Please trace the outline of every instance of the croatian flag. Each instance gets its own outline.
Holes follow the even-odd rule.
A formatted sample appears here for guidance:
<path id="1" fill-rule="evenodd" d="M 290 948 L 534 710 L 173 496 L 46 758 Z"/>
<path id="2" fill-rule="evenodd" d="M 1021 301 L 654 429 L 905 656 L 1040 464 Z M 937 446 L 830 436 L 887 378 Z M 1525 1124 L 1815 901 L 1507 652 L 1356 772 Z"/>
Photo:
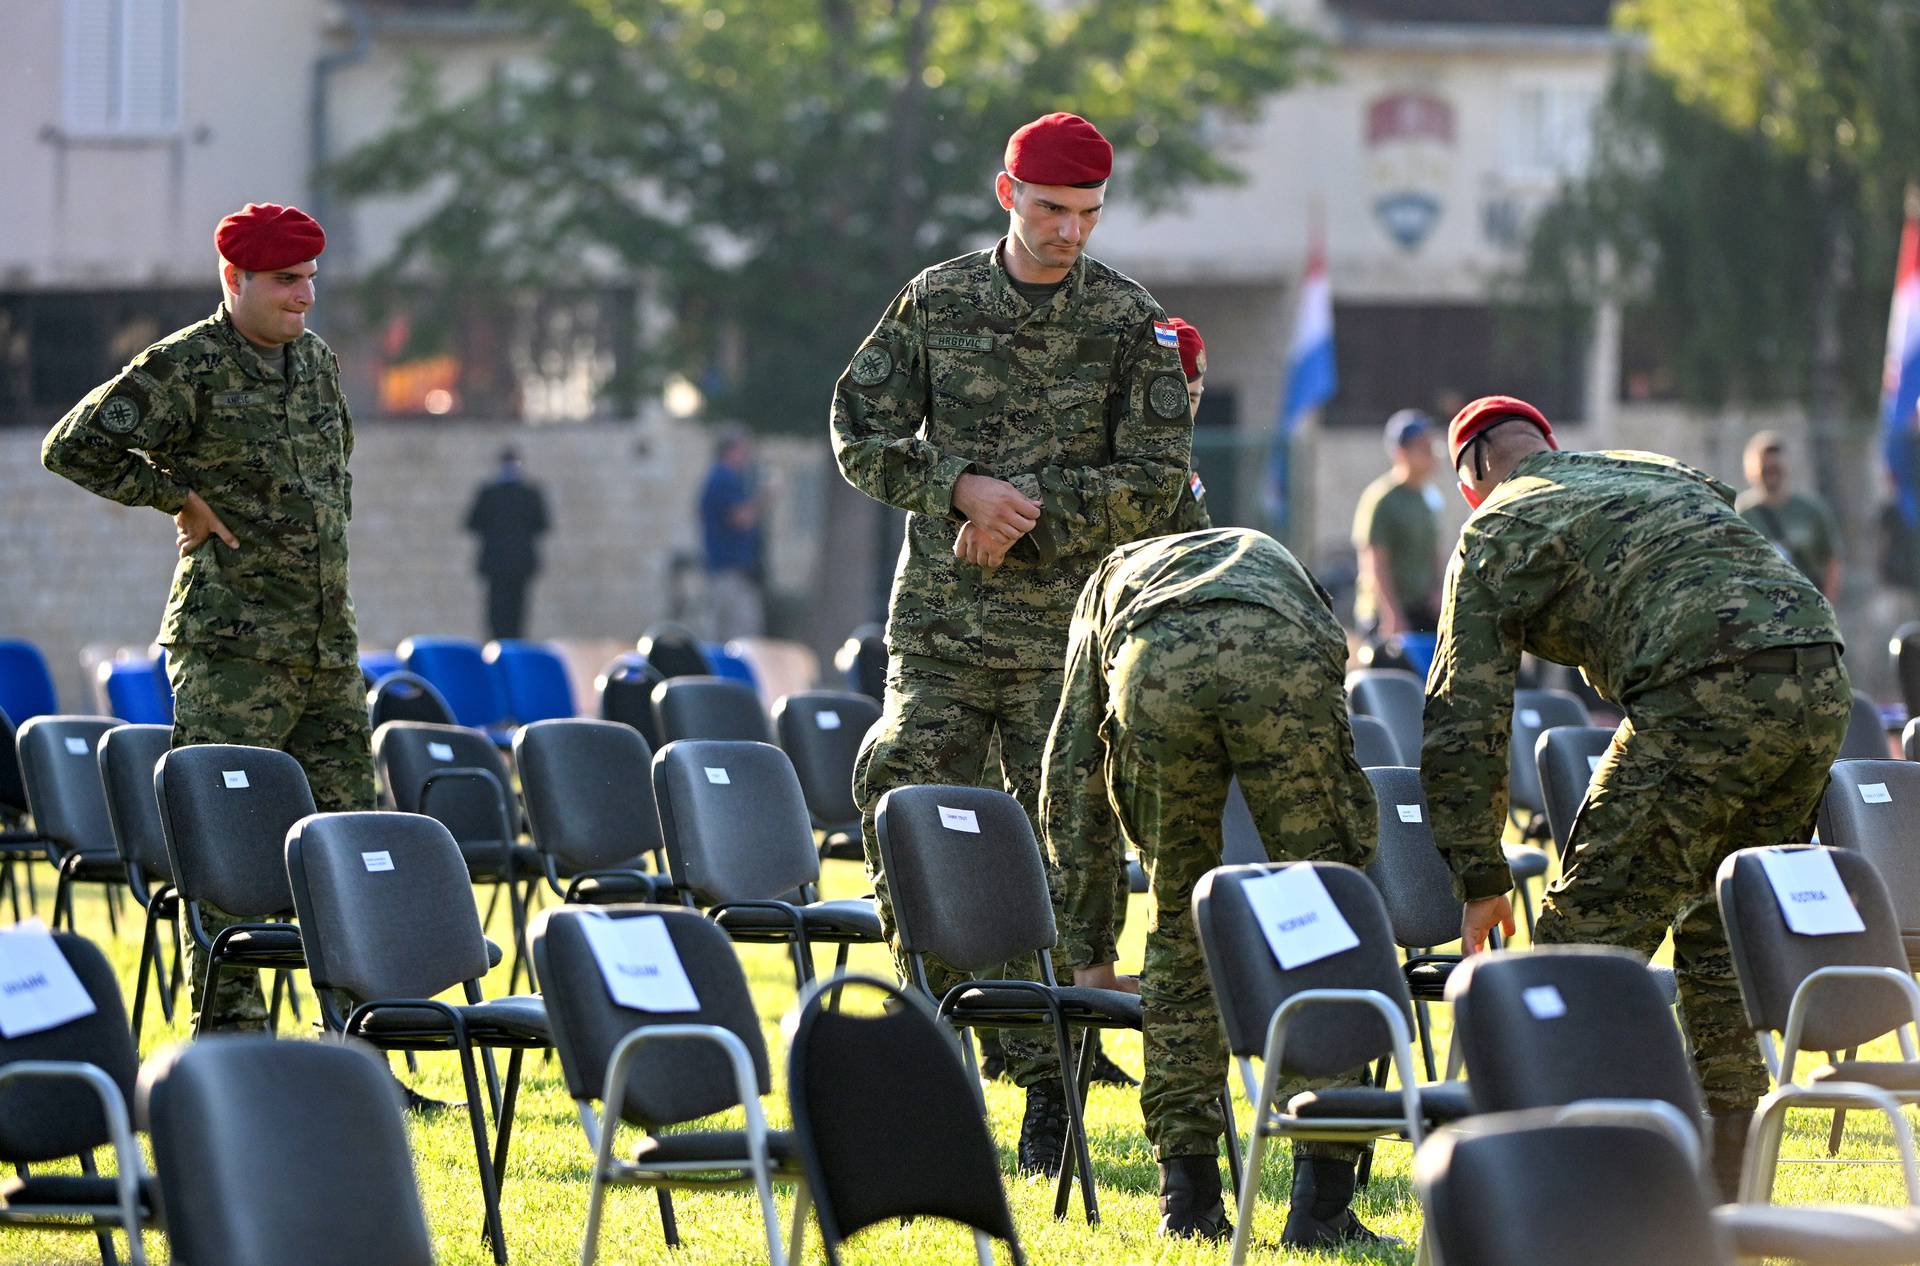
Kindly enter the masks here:
<path id="1" fill-rule="evenodd" d="M 1910 527 L 1920 527 L 1920 454 L 1916 454 L 1916 407 L 1920 405 L 1920 191 L 1908 189 L 1907 214 L 1900 244 L 1890 315 L 1883 384 L 1882 419 L 1883 450 L 1902 517 Z"/>
<path id="2" fill-rule="evenodd" d="M 1268 475 L 1268 508 L 1277 530 L 1286 531 L 1289 505 L 1289 446 L 1302 418 L 1331 399 L 1337 390 L 1331 288 L 1324 250 L 1316 234 L 1301 283 L 1287 361 L 1287 374 L 1278 412 Z"/>

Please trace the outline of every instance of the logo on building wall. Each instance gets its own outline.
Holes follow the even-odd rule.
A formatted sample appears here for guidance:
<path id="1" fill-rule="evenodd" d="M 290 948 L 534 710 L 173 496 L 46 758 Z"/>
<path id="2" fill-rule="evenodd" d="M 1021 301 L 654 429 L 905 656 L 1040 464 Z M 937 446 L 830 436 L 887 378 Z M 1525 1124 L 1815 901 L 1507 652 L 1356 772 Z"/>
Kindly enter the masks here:
<path id="1" fill-rule="evenodd" d="M 1375 217 L 1390 237 L 1404 250 L 1415 251 L 1434 230 L 1445 209 L 1441 194 L 1449 174 L 1455 137 L 1454 107 L 1446 99 L 1424 92 L 1410 91 L 1382 95 L 1368 104 L 1366 114 L 1366 143 Z"/>

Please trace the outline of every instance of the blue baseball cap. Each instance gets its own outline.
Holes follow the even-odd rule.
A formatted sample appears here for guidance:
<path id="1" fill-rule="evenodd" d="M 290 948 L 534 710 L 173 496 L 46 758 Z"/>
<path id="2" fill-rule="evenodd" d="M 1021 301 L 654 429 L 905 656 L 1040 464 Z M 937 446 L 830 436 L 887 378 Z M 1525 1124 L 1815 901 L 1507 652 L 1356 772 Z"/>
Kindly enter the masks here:
<path id="1" fill-rule="evenodd" d="M 1385 435 L 1388 446 L 1396 448 L 1405 447 L 1415 441 L 1436 431 L 1438 426 L 1429 415 L 1418 409 L 1409 408 L 1400 410 L 1391 415 L 1385 426 Z"/>

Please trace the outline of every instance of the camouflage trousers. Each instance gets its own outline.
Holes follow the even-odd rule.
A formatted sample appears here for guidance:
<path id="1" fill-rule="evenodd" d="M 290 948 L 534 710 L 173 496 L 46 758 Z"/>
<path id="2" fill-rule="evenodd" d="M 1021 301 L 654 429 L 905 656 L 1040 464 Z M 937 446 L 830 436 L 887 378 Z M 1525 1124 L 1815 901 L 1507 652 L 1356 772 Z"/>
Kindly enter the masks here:
<path id="1" fill-rule="evenodd" d="M 894 658 L 889 669 L 882 717 L 867 734 L 855 763 L 854 792 L 862 812 L 862 841 L 886 936 L 902 981 L 912 981 L 910 966 L 895 933 L 892 905 L 874 828 L 874 812 L 880 798 L 893 787 L 932 784 L 979 786 L 988 773 L 986 762 L 991 739 L 998 735 L 1001 781 L 1036 823 L 1045 742 L 1059 701 L 1063 671 L 992 671 L 911 656 Z M 1023 1088 L 1060 1075 L 1052 1038 L 1039 1030 L 1007 1030 L 1001 1038 L 1009 1075 Z M 927 977 L 936 999 L 969 976 L 995 977 L 999 970 L 963 974 L 930 955 L 926 958 Z M 1036 979 L 1037 964 L 1007 964 L 1009 971 Z"/>
<path id="2" fill-rule="evenodd" d="M 1841 665 L 1794 673 L 1760 672 L 1735 663 L 1638 696 L 1598 768 L 1569 836 L 1571 865 L 1549 890 L 1534 934 L 1537 944 L 1594 943 L 1622 946 L 1651 956 L 1672 929 L 1682 1020 L 1711 1112 L 1750 1110 L 1769 1085 L 1747 1020 L 1713 889 L 1721 860 L 1740 848 L 1806 841 L 1846 728 L 1851 704 L 1850 681 Z"/>
<path id="3" fill-rule="evenodd" d="M 172 746 L 220 743 L 276 748 L 297 758 L 307 774 L 317 808 L 324 812 L 373 809 L 374 780 L 364 682 L 357 667 L 320 668 L 247 659 L 195 647 L 169 646 L 168 673 L 176 698 Z M 223 973 L 212 1000 L 203 999 L 207 963 L 184 919 L 181 923 L 181 951 L 195 1016 L 205 1007 L 210 1030 L 261 1030 L 267 1026 L 267 1013 L 258 976 L 249 972 Z M 201 920 L 209 936 L 240 920 L 203 903 Z"/>
<path id="4" fill-rule="evenodd" d="M 1222 818 L 1230 781 L 1237 775 L 1271 860 L 1326 860 L 1362 866 L 1371 856 L 1377 825 L 1372 788 L 1355 757 L 1340 673 L 1299 631 L 1265 607 L 1237 602 L 1215 602 L 1164 611 L 1133 631 L 1107 670 L 1110 797 L 1126 841 L 1139 853 L 1150 879 L 1152 916 L 1142 977 L 1145 1066 L 1140 1098 L 1146 1131 L 1158 1159 L 1216 1153 L 1224 1131 L 1218 1100 L 1228 1071 L 1222 1029 L 1193 919 L 1192 899 L 1199 878 L 1222 862 Z M 1346 1143 L 1300 1142 L 1294 1153 L 1354 1160 L 1364 1148 Z M 1282 1098 L 1314 1087 L 1367 1084 L 1365 1068 L 1342 1077 L 1289 1084 Z M 1074 864 L 1065 851 L 1056 864 Z"/>

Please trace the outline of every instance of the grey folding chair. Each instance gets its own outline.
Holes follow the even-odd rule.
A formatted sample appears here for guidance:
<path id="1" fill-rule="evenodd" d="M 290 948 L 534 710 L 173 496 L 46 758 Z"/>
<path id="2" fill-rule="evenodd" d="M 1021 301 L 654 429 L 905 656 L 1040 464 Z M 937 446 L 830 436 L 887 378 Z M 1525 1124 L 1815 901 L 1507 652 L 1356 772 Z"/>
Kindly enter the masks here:
<path id="1" fill-rule="evenodd" d="M 657 901 L 671 895 L 651 778 L 652 751 L 643 737 L 631 727 L 613 721 L 556 718 L 530 723 L 516 731 L 513 748 L 515 764 L 520 772 L 530 834 L 539 853 L 549 888 L 566 901 L 599 904 L 636 900 Z"/>
<path id="2" fill-rule="evenodd" d="M 664 678 L 707 675 L 711 669 L 695 635 L 683 626 L 670 623 L 649 626 L 635 646 L 637 654 Z"/>
<path id="3" fill-rule="evenodd" d="M 1361 668 L 1349 671 L 1344 682 L 1351 714 L 1373 717 L 1381 721 L 1391 733 L 1399 756 L 1398 764 L 1417 767 L 1420 758 L 1423 731 L 1424 683 L 1418 675 L 1406 669 L 1388 668 Z"/>
<path id="4" fill-rule="evenodd" d="M 1842 760 L 1833 765 L 1817 817 L 1818 839 L 1825 845 L 1857 852 L 1869 859 L 1887 887 L 1910 965 L 1920 968 L 1920 811 L 1920 763 L 1885 758 Z"/>
<path id="5" fill-rule="evenodd" d="M 997 1154 L 984 1118 L 978 1083 L 960 1059 L 920 993 L 869 976 L 839 976 L 811 986 L 791 1027 L 787 1077 L 797 1151 L 808 1179 L 795 1206 L 795 1257 L 798 1261 L 806 1199 L 813 1201 L 828 1266 L 838 1266 L 841 1242 L 865 1228 L 895 1219 L 935 1215 L 973 1228 L 978 1262 L 991 1266 L 993 1237 L 1006 1241 L 1015 1266 L 1026 1262 L 1000 1177 Z M 887 1002 L 879 1014 L 857 1014 L 839 1007 L 839 993 L 850 986 L 879 991 Z M 900 1121 L 911 1119 L 913 1130 L 901 1130 Z"/>
<path id="6" fill-rule="evenodd" d="M 1465 1116 L 1471 1109 L 1468 1088 L 1458 1080 L 1420 1086 L 1412 1054 L 1409 1022 L 1411 1003 L 1381 895 L 1362 871 L 1334 863 L 1299 862 L 1216 868 L 1203 877 L 1194 894 L 1194 916 L 1228 1047 L 1238 1066 L 1254 1114 L 1247 1151 L 1236 1180 L 1239 1204 L 1230 1261 L 1238 1266 L 1250 1246 L 1262 1163 L 1268 1138 L 1323 1139 L 1363 1143 L 1382 1136 L 1401 1135 L 1417 1146 L 1429 1127 Z M 1281 968 L 1245 890 L 1246 883 L 1291 867 L 1312 867 L 1359 944 L 1289 970 Z M 1343 1087 L 1301 1093 L 1282 1106 L 1277 1100 L 1283 1079 L 1332 1077 L 1365 1068 L 1386 1057 L 1402 1083 L 1397 1088 Z M 1264 1074 L 1256 1077 L 1254 1060 L 1263 1062 Z"/>
<path id="7" fill-rule="evenodd" d="M 1592 779 L 1611 746 L 1616 730 L 1593 726 L 1561 727 L 1543 729 L 1532 748 L 1543 804 L 1555 850 L 1561 858 L 1563 869 L 1570 864 L 1567 854 L 1572 827 Z"/>
<path id="8" fill-rule="evenodd" d="M 114 838 L 125 865 L 130 890 L 145 913 L 141 958 L 137 973 L 132 1026 L 136 1046 L 142 1031 L 149 977 L 153 978 L 165 1020 L 172 1022 L 175 984 L 181 969 L 177 941 L 179 903 L 166 850 L 164 829 L 155 788 L 155 769 L 171 746 L 171 727 L 160 725 L 122 725 L 104 734 L 97 753 Z M 174 963 L 169 973 L 164 946 L 174 942 Z M 169 933 L 161 937 L 159 926 L 164 921 Z"/>
<path id="9" fill-rule="evenodd" d="M 287 973 L 307 966 L 300 928 L 286 921 L 294 906 L 282 860 L 282 844 L 290 827 L 315 811 L 306 773 L 292 756 L 278 750 L 234 745 L 196 745 L 170 750 L 159 760 L 153 775 L 170 869 L 189 934 L 207 959 L 202 999 L 211 999 L 222 972 L 238 970 L 280 973 L 272 992 L 269 1022 L 276 1023 L 283 990 L 292 993 Z M 200 909 L 204 903 L 243 921 L 209 933 Z M 203 1008 L 194 1035 L 200 1034 L 208 1016 Z"/>
<path id="10" fill-rule="evenodd" d="M 1569 691 L 1543 689 L 1517 689 L 1514 696 L 1512 740 L 1509 749 L 1509 814 L 1524 830 L 1526 839 L 1536 842 L 1550 837 L 1540 770 L 1534 753 L 1540 736 L 1548 730 L 1563 727 L 1589 727 L 1592 721 L 1584 704 Z"/>
<path id="11" fill-rule="evenodd" d="M 485 1234 L 497 1263 L 507 1261 L 499 1207 L 524 1052 L 550 1046 L 546 1010 L 537 995 L 483 1000 L 479 987 L 493 963 L 472 899 L 466 864 L 446 826 L 427 816 L 392 812 L 314 814 L 285 833 L 285 869 L 305 934 L 310 974 L 326 1030 L 355 1037 L 382 1051 L 455 1051 L 459 1056 L 485 1211 Z M 485 1109 L 475 1071 L 475 1050 L 482 1054 L 497 1127 L 489 1159 Z M 491 1052 L 497 1048 L 511 1051 L 504 1091 L 498 1093 Z M 437 1002 L 438 994 L 459 988 L 465 1003 Z"/>
<path id="12" fill-rule="evenodd" d="M 1871 697 L 1855 689 L 1848 725 L 1839 754 L 1841 760 L 1886 758 L 1889 754 L 1887 731 L 1878 706 Z"/>
<path id="13" fill-rule="evenodd" d="M 258 1036 L 226 1035 L 175 1047 L 143 1068 L 138 1086 L 143 1114 L 151 1133 L 173 1261 L 241 1266 L 328 1266 L 356 1262 L 396 1266 L 433 1266 L 432 1241 L 419 1198 L 405 1124 L 395 1085 L 381 1060 L 357 1044 L 282 1042 Z"/>
<path id="14" fill-rule="evenodd" d="M 767 1129 L 761 1102 L 772 1086 L 768 1054 L 748 983 L 726 935 L 698 913 L 677 907 L 631 905 L 595 908 L 565 907 L 542 911 L 532 927 L 533 950 L 567 1087 L 594 1155 L 581 1263 L 591 1266 L 596 1257 L 606 1190 L 611 1184 L 655 1187 L 667 1246 L 680 1244 L 671 1191 L 752 1187 L 757 1195 L 769 1260 L 776 1266 L 787 1262 L 771 1185 L 777 1181 L 803 1182 L 789 1133 Z M 587 920 L 661 919 L 699 1007 L 683 1012 L 648 1012 L 614 1002 L 587 934 Z M 744 1111 L 743 1129 L 672 1131 L 665 1129 L 736 1108 Z M 615 1157 L 615 1135 L 623 1121 L 646 1134 L 630 1160 Z M 793 1260 L 799 1261 L 800 1216 L 796 1211 Z"/>
<path id="15" fill-rule="evenodd" d="M 0 708 L 0 893 L 10 897 L 14 921 L 22 919 L 21 889 L 25 888 L 28 910 L 37 914 L 37 886 L 34 880 L 33 862 L 47 858 L 46 840 L 33 826 L 20 766 L 15 727 L 4 710 Z"/>
<path id="16" fill-rule="evenodd" d="M 657 750 L 662 744 L 652 705 L 652 690 L 665 677 L 641 656 L 631 653 L 612 660 L 595 679 L 601 719 L 622 723 L 636 729 L 647 742 L 650 750 Z"/>
<path id="17" fill-rule="evenodd" d="M 105 888 L 110 931 L 118 935 L 116 891 L 127 883 L 127 873 L 113 837 L 97 756 L 100 739 L 121 722 L 111 717 L 40 715 L 21 725 L 17 738 L 21 772 L 35 827 L 46 843 L 46 854 L 59 871 L 51 926 L 74 930 L 73 885 L 92 884 Z"/>
<path id="18" fill-rule="evenodd" d="M 673 883 L 686 904 L 704 909 L 735 942 L 788 945 L 798 987 L 813 979 L 812 945 L 823 943 L 839 946 L 834 971 L 843 970 L 851 944 L 881 941 L 878 910 L 871 899 L 820 901 L 816 892 L 820 863 L 803 794 L 793 767 L 781 750 L 765 743 L 713 740 L 684 740 L 667 744 L 653 759 L 654 790 Z"/>
<path id="19" fill-rule="evenodd" d="M 805 691 L 789 694 L 776 701 L 772 712 L 775 733 L 797 772 L 815 830 L 821 834 L 821 857 L 863 861 L 861 814 L 853 793 L 854 764 L 863 738 L 882 713 L 879 703 L 864 694 L 836 691 Z"/>
<path id="20" fill-rule="evenodd" d="M 146 1261 L 140 1230 L 157 1220 L 152 1178 L 145 1172 L 129 1113 L 139 1065 L 114 971 L 96 945 L 74 934 L 55 932 L 53 938 L 94 1005 L 94 1013 L 39 1032 L 0 1039 L 0 1163 L 16 1166 L 17 1176 L 0 1184 L 0 1225 L 95 1232 L 103 1266 L 117 1262 L 109 1231 L 117 1228 L 127 1235 L 130 1260 L 137 1266 Z M 77 1156 L 82 1175 L 33 1174 L 35 1164 Z M 101 1177 L 93 1153 L 105 1145 L 113 1147 L 116 1173 Z"/>
<path id="21" fill-rule="evenodd" d="M 424 677 L 405 671 L 397 671 L 385 675 L 372 685 L 367 694 L 370 727 L 376 729 L 390 721 L 411 721 L 435 724 L 453 725 L 456 721 L 452 710 L 438 689 Z"/>
<path id="22" fill-rule="evenodd" d="M 678 740 L 748 741 L 773 744 L 775 737 L 768 718 L 753 687 L 732 678 L 704 675 L 671 677 L 655 686 L 652 697 L 658 731 L 664 746 Z"/>
<path id="23" fill-rule="evenodd" d="M 1379 717 L 1365 714 L 1350 714 L 1349 721 L 1354 738 L 1356 759 L 1363 768 L 1404 764 L 1392 733 Z"/>

